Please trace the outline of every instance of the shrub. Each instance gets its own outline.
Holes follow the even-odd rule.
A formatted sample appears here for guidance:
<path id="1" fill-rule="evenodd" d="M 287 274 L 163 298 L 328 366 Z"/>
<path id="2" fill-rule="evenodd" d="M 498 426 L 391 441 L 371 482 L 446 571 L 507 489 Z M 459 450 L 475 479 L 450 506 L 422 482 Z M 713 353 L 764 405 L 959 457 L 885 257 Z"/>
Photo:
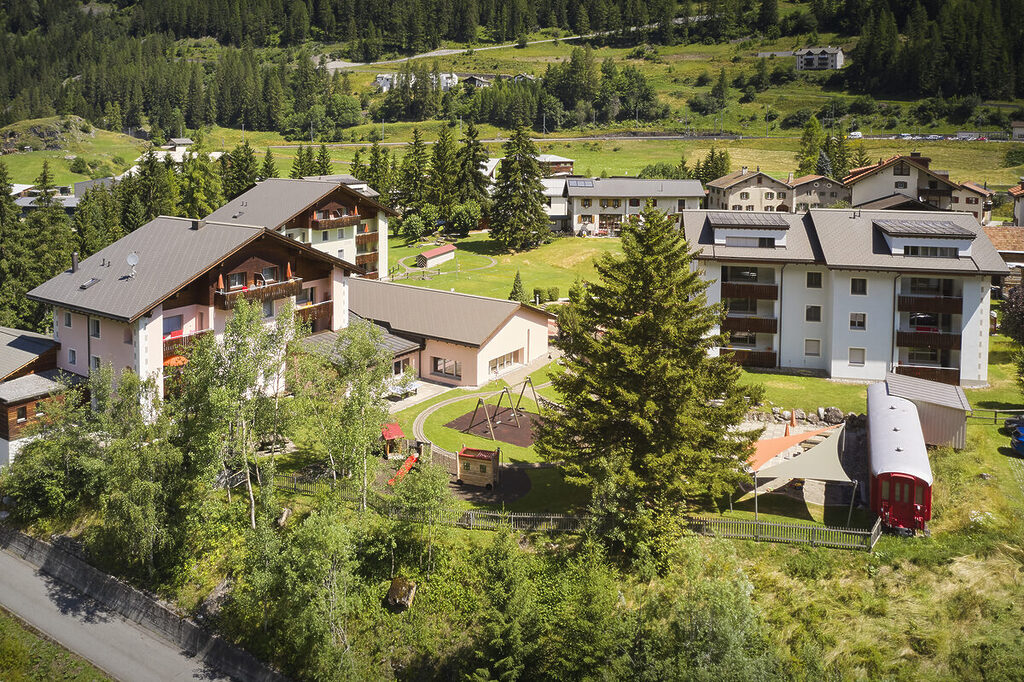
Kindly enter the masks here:
<path id="1" fill-rule="evenodd" d="M 803 108 L 788 115 L 783 118 L 781 124 L 783 128 L 803 128 L 814 113 L 809 108 Z"/>
<path id="2" fill-rule="evenodd" d="M 560 297 L 560 292 L 559 287 L 549 287 L 547 290 L 547 297 L 549 301 L 557 301 Z"/>
<path id="3" fill-rule="evenodd" d="M 535 287 L 533 290 L 533 294 L 532 301 L 535 303 L 543 303 L 548 301 L 547 292 L 544 288 L 540 287 Z"/>
<path id="4" fill-rule="evenodd" d="M 1024 145 L 1011 145 L 1006 152 L 1003 161 L 1003 167 L 1011 167 L 1024 165 Z"/>
<path id="5" fill-rule="evenodd" d="M 70 166 L 71 172 L 84 175 L 89 173 L 89 165 L 83 157 L 77 156 L 72 162 Z"/>
<path id="6" fill-rule="evenodd" d="M 703 71 L 697 78 L 695 82 L 695 86 L 701 87 L 706 86 L 711 84 L 711 77 L 708 71 Z"/>

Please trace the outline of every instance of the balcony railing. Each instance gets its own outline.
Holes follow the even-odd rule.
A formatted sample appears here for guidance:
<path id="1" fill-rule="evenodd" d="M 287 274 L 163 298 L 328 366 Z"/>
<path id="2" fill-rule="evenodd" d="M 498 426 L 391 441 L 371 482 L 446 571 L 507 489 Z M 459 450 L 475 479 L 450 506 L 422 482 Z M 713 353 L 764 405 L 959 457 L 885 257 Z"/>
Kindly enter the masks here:
<path id="1" fill-rule="evenodd" d="M 722 298 L 746 298 L 766 300 L 778 300 L 778 286 L 774 284 L 751 283 L 735 282 L 721 282 L 721 292 Z"/>
<path id="2" fill-rule="evenodd" d="M 355 239 L 357 248 L 373 247 L 369 251 L 377 251 L 377 246 L 379 238 L 379 235 L 376 231 L 371 233 L 365 233 L 357 234 Z"/>
<path id="3" fill-rule="evenodd" d="M 213 333 L 213 329 L 206 329 L 176 336 L 170 335 L 165 336 L 163 340 L 163 358 L 166 359 L 171 356 L 184 354 L 190 345 L 207 335 Z"/>
<path id="4" fill-rule="evenodd" d="M 238 300 L 243 299 L 255 302 L 260 302 L 279 299 L 298 295 L 301 290 L 302 278 L 294 278 L 287 281 L 273 283 L 261 286 L 254 286 L 226 291 L 219 290 L 215 292 L 215 305 L 219 308 L 225 310 L 232 310 Z"/>
<path id="5" fill-rule="evenodd" d="M 299 305 L 295 311 L 297 317 L 304 322 L 311 322 L 321 319 L 331 319 L 333 311 L 333 300 L 327 300 L 319 303 L 306 305 Z"/>
<path id="6" fill-rule="evenodd" d="M 936 296 L 914 295 L 900 295 L 897 302 L 898 312 L 916 312 L 962 314 L 963 300 L 961 296 Z"/>
<path id="7" fill-rule="evenodd" d="M 778 320 L 773 317 L 741 316 L 740 315 L 727 315 L 722 327 L 723 331 L 738 332 L 763 333 L 775 334 L 778 330 Z"/>
<path id="8" fill-rule="evenodd" d="M 314 219 L 312 222 L 313 229 L 320 230 L 332 229 L 358 225 L 364 216 L 356 215 L 350 215 L 337 218 L 325 219 Z"/>
<path id="9" fill-rule="evenodd" d="M 914 330 L 897 330 L 897 336 L 896 345 L 902 347 L 921 347 L 956 350 L 961 350 L 961 334 Z"/>
<path id="10" fill-rule="evenodd" d="M 960 372 L 958 368 L 950 368 L 919 365 L 907 365 L 901 364 L 896 366 L 896 373 L 898 374 L 920 378 L 953 385 L 959 385 L 960 381 Z"/>
<path id="11" fill-rule="evenodd" d="M 732 359 L 740 365 L 752 367 L 773 368 L 776 366 L 776 353 L 773 351 L 765 351 L 761 350 L 721 347 L 720 351 L 722 355 L 727 356 L 731 355 Z"/>
<path id="12" fill-rule="evenodd" d="M 376 252 L 375 253 L 356 255 L 355 264 L 360 267 L 364 267 L 369 271 L 376 271 L 378 259 Z"/>

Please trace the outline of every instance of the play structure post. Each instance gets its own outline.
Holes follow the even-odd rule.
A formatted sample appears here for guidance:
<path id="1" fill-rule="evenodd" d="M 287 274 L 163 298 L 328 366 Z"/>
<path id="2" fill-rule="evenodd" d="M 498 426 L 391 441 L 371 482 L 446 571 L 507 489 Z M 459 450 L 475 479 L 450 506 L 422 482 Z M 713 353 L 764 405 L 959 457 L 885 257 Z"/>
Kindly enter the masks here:
<path id="1" fill-rule="evenodd" d="M 531 388 L 537 408 L 538 415 L 542 415 L 542 407 L 531 376 L 527 376 L 523 383 L 517 403 L 515 408 L 519 409 L 522 400 L 524 396 L 527 385 Z"/>
<path id="2" fill-rule="evenodd" d="M 484 416 L 488 425 L 491 440 L 496 440 L 493 429 L 493 425 L 485 400 L 482 398 L 478 398 L 477 404 L 471 417 L 469 425 L 463 431 L 464 433 L 469 431 L 475 424 L 475 417 L 479 409 L 483 407 Z"/>
<path id="3" fill-rule="evenodd" d="M 516 424 L 517 428 L 521 428 L 517 413 L 516 408 L 513 404 L 512 398 L 507 386 L 502 389 L 496 405 L 495 417 L 498 414 L 502 400 L 507 394 L 511 411 Z"/>
<path id="4" fill-rule="evenodd" d="M 855 480 L 854 483 L 853 490 L 850 503 L 848 510 L 848 515 L 846 525 L 846 527 L 850 527 L 850 524 L 852 516 L 852 509 L 856 494 L 859 482 L 859 480 Z"/>

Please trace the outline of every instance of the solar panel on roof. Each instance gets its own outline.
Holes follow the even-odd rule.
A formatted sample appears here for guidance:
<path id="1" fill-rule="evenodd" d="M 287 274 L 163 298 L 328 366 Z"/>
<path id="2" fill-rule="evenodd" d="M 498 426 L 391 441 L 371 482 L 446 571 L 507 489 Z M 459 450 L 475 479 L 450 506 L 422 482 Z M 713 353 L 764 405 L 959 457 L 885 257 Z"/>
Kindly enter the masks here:
<path id="1" fill-rule="evenodd" d="M 587 179 L 568 179 L 568 186 L 573 187 L 594 187 L 594 183 L 593 180 Z"/>

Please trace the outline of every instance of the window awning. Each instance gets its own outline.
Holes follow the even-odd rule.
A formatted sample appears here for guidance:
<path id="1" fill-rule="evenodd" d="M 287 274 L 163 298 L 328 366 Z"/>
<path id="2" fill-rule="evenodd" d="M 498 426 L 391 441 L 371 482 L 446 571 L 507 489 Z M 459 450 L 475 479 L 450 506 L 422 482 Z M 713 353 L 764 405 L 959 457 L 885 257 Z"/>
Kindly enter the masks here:
<path id="1" fill-rule="evenodd" d="M 775 465 L 761 469 L 755 473 L 757 479 L 783 478 L 788 479 L 805 479 L 832 482 L 852 483 L 853 479 L 848 476 L 840 462 L 839 449 L 843 439 L 845 424 L 834 431 L 823 441 L 798 456 Z"/>

